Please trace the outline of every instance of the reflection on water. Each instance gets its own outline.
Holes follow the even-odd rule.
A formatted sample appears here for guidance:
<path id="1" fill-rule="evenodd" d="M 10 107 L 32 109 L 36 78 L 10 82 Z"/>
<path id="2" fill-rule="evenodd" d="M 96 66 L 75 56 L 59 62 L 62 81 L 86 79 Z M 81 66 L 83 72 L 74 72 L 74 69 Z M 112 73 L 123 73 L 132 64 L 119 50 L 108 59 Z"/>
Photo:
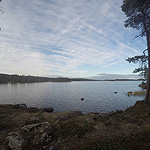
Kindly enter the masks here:
<path id="1" fill-rule="evenodd" d="M 140 91 L 138 90 L 142 89 L 137 86 L 142 82 L 138 81 L 101 81 L 97 82 L 95 81 L 91 81 L 89 82 L 80 82 L 58 83 L 50 83 L 52 82 L 47 83 L 15 84 L 1 84 L 0 87 L 0 91 L 1 95 L 0 99 L 0 103 L 7 104 L 21 103 L 25 103 L 29 106 L 44 107 L 52 106 L 53 107 L 55 111 L 63 111 L 76 110 L 80 110 L 85 113 L 92 112 L 108 112 L 113 110 L 122 109 L 124 109 L 123 110 L 132 105 L 138 100 L 142 99 L 144 97 L 132 97 L 134 96 L 128 97 L 126 93 L 129 91 Z M 82 101 L 81 98 L 85 98 Z"/>

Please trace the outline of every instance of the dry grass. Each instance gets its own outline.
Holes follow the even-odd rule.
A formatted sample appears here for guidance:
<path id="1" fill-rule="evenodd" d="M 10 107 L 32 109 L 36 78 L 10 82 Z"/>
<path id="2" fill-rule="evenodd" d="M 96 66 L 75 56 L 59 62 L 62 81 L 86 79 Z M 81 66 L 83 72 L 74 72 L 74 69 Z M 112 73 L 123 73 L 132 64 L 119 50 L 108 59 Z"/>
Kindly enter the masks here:
<path id="1" fill-rule="evenodd" d="M 146 91 L 135 91 L 133 94 L 133 96 L 142 96 L 146 95 Z"/>
<path id="2" fill-rule="evenodd" d="M 129 96 L 145 96 L 146 95 L 146 91 L 144 90 L 140 91 L 136 91 L 132 92 L 131 91 L 126 94 Z"/>

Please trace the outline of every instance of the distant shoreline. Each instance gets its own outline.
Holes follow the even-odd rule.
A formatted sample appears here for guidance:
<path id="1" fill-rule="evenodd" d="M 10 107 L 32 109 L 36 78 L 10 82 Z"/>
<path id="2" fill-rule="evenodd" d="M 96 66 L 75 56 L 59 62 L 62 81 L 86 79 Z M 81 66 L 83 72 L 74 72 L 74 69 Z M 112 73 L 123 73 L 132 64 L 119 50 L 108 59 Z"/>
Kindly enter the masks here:
<path id="1" fill-rule="evenodd" d="M 80 78 L 70 78 L 64 77 L 52 78 L 46 77 L 32 76 L 28 76 L 13 74 L 15 75 L 4 74 L 0 74 L 0 84 L 16 83 L 35 83 L 50 82 L 66 82 L 81 81 L 143 81 L 143 79 L 112 79 L 98 80 L 94 79 Z"/>
<path id="2" fill-rule="evenodd" d="M 99 80 L 90 79 L 86 79 L 82 78 L 84 79 L 74 79 L 76 80 L 72 79 L 70 80 L 74 81 L 145 81 L 142 79 L 113 79 Z"/>

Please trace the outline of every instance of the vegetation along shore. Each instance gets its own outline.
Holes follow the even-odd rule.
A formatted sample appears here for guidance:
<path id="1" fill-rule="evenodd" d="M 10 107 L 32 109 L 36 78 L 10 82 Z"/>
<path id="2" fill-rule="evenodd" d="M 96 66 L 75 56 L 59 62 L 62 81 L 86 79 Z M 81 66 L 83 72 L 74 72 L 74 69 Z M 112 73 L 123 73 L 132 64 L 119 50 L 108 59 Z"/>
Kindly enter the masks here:
<path id="1" fill-rule="evenodd" d="M 48 108 L 40 109 L 33 107 L 27 108 L 25 104 L 11 105 L 0 105 L 0 150 L 8 150 L 6 149 L 15 150 L 77 150 L 128 150 L 126 149 L 135 150 L 145 150 L 149 149 L 150 143 L 150 106 L 143 101 L 137 101 L 135 105 L 131 107 L 124 111 L 118 110 L 114 112 L 106 113 L 95 113 L 83 114 L 79 111 L 61 112 L 53 112 L 53 108 Z"/>

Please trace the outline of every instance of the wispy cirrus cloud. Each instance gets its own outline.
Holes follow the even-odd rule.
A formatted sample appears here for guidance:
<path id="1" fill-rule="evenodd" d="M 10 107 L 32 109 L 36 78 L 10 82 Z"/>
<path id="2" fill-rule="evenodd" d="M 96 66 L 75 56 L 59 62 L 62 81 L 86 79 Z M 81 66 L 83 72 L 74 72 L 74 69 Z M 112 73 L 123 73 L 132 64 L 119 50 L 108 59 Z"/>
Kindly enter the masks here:
<path id="1" fill-rule="evenodd" d="M 125 18 L 124 14 L 120 11 L 121 0 L 116 2 L 108 0 L 104 1 L 92 0 L 94 1 L 86 0 L 79 0 L 75 1 L 71 0 L 31 0 L 33 1 L 25 0 L 21 1 L 17 0 L 14 2 L 10 0 L 7 0 L 2 3 L 5 14 L 0 16 L 2 29 L 0 39 L 1 43 L 0 48 L 0 61 L 2 62 L 0 65 L 0 72 L 38 75 L 53 75 L 58 74 L 64 76 L 86 76 L 92 74 L 87 67 L 84 69 L 80 66 L 88 65 L 93 67 L 103 67 L 114 66 L 124 62 L 125 58 L 140 54 L 140 48 L 143 48 L 143 40 L 138 40 L 141 45 L 135 46 L 129 42 L 131 38 L 136 32 L 130 29 L 125 29 L 123 26 L 123 22 Z M 128 40 L 126 36 L 126 35 L 128 35 Z"/>

